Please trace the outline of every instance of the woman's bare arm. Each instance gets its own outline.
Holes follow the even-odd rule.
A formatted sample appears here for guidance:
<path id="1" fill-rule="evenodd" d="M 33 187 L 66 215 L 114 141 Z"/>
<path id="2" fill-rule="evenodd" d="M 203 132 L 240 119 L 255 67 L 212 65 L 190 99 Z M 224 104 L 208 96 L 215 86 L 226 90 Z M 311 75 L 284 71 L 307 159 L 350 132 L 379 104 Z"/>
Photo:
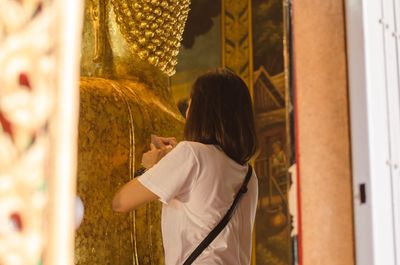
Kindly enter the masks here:
<path id="1" fill-rule="evenodd" d="M 134 179 L 124 185 L 114 196 L 113 200 L 112 205 L 113 210 L 117 212 L 127 212 L 135 209 L 141 205 L 148 202 L 158 199 L 158 196 L 149 190 L 144 186 L 136 179 Z M 164 156 L 171 151 L 171 148 L 166 148 L 162 146 L 164 148 L 160 149 L 156 148 L 154 144 L 150 145 L 151 150 L 143 154 L 142 159 L 142 165 L 148 169 L 155 165 Z"/>
<path id="2" fill-rule="evenodd" d="M 113 200 L 112 205 L 113 210 L 117 212 L 128 212 L 135 209 L 141 205 L 148 202 L 158 199 L 158 196 L 149 190 L 144 186 L 136 179 L 134 179 L 124 185 L 114 196 Z"/>

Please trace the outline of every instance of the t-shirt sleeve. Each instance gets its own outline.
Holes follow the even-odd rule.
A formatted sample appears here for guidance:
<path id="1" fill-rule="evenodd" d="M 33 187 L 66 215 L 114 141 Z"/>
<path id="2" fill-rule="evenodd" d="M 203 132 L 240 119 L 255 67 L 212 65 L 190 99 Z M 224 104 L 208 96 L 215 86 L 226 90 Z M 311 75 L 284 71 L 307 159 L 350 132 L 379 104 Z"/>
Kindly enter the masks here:
<path id="1" fill-rule="evenodd" d="M 155 165 L 138 178 L 138 181 L 148 189 L 159 197 L 162 202 L 167 204 L 172 199 L 184 195 L 190 192 L 197 179 L 199 172 L 199 167 L 198 160 L 194 153 L 192 148 L 188 142 L 181 142 L 169 153 Z"/>

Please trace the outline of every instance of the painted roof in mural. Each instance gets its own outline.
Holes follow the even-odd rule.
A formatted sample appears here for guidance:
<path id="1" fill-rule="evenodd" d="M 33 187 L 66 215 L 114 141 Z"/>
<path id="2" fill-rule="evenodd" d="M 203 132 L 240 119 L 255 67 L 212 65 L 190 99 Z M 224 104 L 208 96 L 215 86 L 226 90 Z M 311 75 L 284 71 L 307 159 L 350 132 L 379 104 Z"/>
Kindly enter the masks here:
<path id="1" fill-rule="evenodd" d="M 262 65 L 259 69 L 254 72 L 254 84 L 253 93 L 254 97 L 255 109 L 257 113 L 264 112 L 268 112 L 277 110 L 281 109 L 285 107 L 285 76 L 284 72 L 271 77 L 265 68 Z"/>

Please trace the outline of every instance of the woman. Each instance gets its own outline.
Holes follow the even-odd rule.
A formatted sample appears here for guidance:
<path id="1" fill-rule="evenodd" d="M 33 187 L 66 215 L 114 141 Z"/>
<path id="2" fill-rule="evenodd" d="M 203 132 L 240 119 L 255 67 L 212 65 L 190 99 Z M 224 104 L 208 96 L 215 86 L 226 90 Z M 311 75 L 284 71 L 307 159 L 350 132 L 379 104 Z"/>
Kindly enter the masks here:
<path id="1" fill-rule="evenodd" d="M 248 162 L 254 156 L 257 147 L 254 120 L 251 99 L 247 86 L 239 77 L 230 71 L 218 68 L 201 76 L 194 82 L 188 109 L 186 113 L 185 140 L 176 145 L 172 138 L 164 138 L 165 145 L 160 148 L 151 145 L 151 150 L 143 155 L 142 164 L 147 170 L 142 176 L 129 182 L 118 191 L 113 200 L 113 210 L 120 212 L 130 211 L 147 202 L 158 199 L 163 202 L 162 219 L 162 230 L 166 265 L 181 265 L 199 244 L 220 221 L 230 207 L 243 182 L 248 169 Z M 258 192 L 257 180 L 254 172 L 247 186 L 248 190 L 241 199 L 232 218 L 224 229 L 193 263 L 210 265 L 219 264 L 235 264 L 246 265 L 250 264 L 253 225 L 255 216 Z M 166 145 L 174 147 L 168 149 Z"/>

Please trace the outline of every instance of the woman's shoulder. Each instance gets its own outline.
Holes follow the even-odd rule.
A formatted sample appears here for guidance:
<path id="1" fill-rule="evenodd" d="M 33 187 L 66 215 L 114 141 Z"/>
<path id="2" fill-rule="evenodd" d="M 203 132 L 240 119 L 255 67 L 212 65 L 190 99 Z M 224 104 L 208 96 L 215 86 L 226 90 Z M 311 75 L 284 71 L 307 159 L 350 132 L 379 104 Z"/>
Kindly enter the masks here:
<path id="1" fill-rule="evenodd" d="M 210 157 L 211 154 L 216 152 L 217 149 L 215 145 L 209 144 L 204 144 L 200 142 L 190 141 L 185 141 L 187 140 L 177 143 L 179 144 L 175 147 L 184 150 L 190 150 L 193 156 L 195 156 L 197 160 L 205 160 L 202 158 L 206 157 Z"/>
<path id="2" fill-rule="evenodd" d="M 177 147 L 182 148 L 187 148 L 191 149 L 194 153 L 194 154 L 198 154 L 200 152 L 206 152 L 210 150 L 211 149 L 215 149 L 215 146 L 210 144 L 204 144 L 199 142 L 191 141 L 186 141 L 186 140 L 178 143 Z"/>
<path id="3" fill-rule="evenodd" d="M 187 141 L 180 141 L 176 146 L 173 151 L 176 153 L 183 153 L 187 156 L 197 156 L 197 150 L 199 149 L 199 145 L 195 142 Z"/>

